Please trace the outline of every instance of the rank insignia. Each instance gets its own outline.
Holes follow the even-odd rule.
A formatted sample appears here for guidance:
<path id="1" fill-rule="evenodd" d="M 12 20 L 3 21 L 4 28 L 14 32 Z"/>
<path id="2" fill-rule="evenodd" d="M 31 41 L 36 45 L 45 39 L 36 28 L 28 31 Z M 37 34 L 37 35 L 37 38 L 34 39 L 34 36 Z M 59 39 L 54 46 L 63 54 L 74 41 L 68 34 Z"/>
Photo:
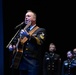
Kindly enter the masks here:
<path id="1" fill-rule="evenodd" d="M 41 35 L 40 33 L 40 38 L 43 39 L 44 39 L 44 33 L 42 33 Z"/>

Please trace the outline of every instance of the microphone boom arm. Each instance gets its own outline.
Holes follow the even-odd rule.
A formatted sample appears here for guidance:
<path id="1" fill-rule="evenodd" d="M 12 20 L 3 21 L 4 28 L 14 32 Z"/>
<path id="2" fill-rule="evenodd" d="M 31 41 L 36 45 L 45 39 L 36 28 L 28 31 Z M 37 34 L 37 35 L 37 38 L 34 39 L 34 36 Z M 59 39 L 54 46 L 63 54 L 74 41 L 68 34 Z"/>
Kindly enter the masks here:
<path id="1" fill-rule="evenodd" d="M 15 27 L 15 29 L 16 29 L 21 26 L 24 22 L 21 22 L 20 24 Z"/>

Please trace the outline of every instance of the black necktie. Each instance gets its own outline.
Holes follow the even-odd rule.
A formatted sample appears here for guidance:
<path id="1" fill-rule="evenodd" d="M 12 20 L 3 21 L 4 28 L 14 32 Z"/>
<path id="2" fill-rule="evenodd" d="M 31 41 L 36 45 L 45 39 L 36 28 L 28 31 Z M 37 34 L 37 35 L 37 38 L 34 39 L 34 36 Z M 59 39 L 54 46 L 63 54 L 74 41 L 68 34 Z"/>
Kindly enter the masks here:
<path id="1" fill-rule="evenodd" d="M 30 31 L 30 27 L 29 27 L 26 29 L 28 33 Z"/>

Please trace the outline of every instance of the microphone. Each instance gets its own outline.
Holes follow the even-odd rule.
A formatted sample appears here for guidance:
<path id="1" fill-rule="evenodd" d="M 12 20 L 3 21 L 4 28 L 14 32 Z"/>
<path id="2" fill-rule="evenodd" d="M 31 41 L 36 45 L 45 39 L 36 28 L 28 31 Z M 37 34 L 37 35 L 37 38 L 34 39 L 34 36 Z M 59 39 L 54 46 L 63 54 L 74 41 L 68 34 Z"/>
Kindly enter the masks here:
<path id="1" fill-rule="evenodd" d="M 25 22 L 24 21 L 22 22 L 15 27 L 15 29 L 16 29 L 24 24 Z"/>

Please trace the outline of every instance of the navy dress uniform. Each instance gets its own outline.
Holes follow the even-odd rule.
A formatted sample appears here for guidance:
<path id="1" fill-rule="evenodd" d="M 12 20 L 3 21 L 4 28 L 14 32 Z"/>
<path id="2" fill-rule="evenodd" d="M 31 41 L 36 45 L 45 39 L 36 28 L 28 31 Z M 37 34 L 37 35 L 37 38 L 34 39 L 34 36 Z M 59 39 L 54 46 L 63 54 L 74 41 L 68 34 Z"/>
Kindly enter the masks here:
<path id="1" fill-rule="evenodd" d="M 53 53 L 49 52 L 45 52 L 45 54 L 43 62 L 43 75 L 60 75 L 61 62 L 61 60 L 60 55 Z"/>
<path id="2" fill-rule="evenodd" d="M 76 61 L 73 57 L 73 59 L 69 59 L 64 61 L 63 63 L 62 70 L 62 75 L 76 75 Z"/>
<path id="3" fill-rule="evenodd" d="M 43 60 L 42 60 L 41 56 L 42 58 L 42 49 L 45 41 L 46 35 L 46 30 L 44 28 L 40 28 L 40 27 L 31 35 L 33 36 L 27 36 L 28 40 L 24 43 L 23 48 L 23 54 L 21 59 L 20 62 L 18 69 L 20 73 L 20 75 L 25 75 L 26 72 L 26 75 L 41 75 L 39 74 L 43 75 L 41 73 L 42 68 L 42 64 L 41 66 Z M 13 45 L 14 44 L 18 41 L 18 37 L 20 36 L 20 31 L 13 41 Z M 37 26 L 35 25 L 34 26 L 30 26 L 32 27 L 30 28 L 25 29 L 29 32 L 30 31 Z M 20 43 L 18 47 L 21 48 L 22 47 Z M 22 38 L 24 37 L 23 35 Z"/>
<path id="4" fill-rule="evenodd" d="M 40 68 L 41 67 L 41 59 L 40 59 L 42 54 L 41 54 L 42 46 L 43 46 L 45 40 L 45 29 L 44 28 L 39 28 L 33 33 L 32 36 L 28 38 L 29 40 L 27 42 L 25 42 L 23 49 L 24 50 L 23 55 L 21 61 L 20 61 L 19 70 L 20 70 L 20 75 L 24 75 L 23 73 L 26 72 L 27 74 L 26 75 L 40 75 L 40 70 L 42 69 Z M 30 32 L 35 27 L 31 28 Z M 28 71 L 26 72 L 26 71 Z M 25 70 L 26 70 L 26 71 Z M 27 72 L 28 72 L 28 73 Z"/>

